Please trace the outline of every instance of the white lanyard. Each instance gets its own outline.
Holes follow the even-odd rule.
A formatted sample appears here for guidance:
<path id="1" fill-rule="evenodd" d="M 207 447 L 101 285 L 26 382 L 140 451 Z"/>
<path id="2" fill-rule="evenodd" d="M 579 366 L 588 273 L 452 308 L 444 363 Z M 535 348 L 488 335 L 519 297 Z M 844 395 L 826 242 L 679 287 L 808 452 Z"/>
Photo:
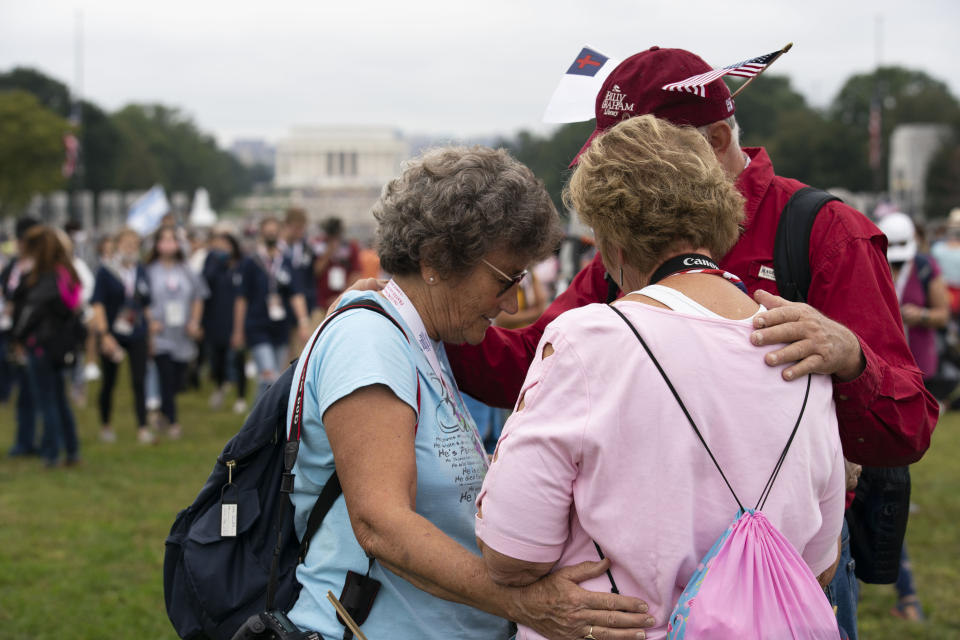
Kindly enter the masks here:
<path id="1" fill-rule="evenodd" d="M 445 377 L 432 342 L 419 314 L 409 298 L 396 282 L 391 279 L 384 288 L 382 293 L 396 308 L 405 322 L 415 334 L 416 342 L 422 350 L 435 374 L 446 391 L 450 396 L 452 405 L 458 421 L 460 420 L 459 411 L 457 407 L 457 400 L 461 408 L 465 406 L 455 382 L 451 387 L 446 384 Z M 474 441 L 486 467 L 490 466 L 483 446 L 481 437 L 472 419 L 468 421 L 472 428 Z"/>
<path id="2" fill-rule="evenodd" d="M 416 335 L 416 341 L 424 353 L 431 367 L 445 389 L 453 397 L 451 390 L 446 384 L 444 374 L 436 354 L 432 341 L 427 332 L 419 314 L 403 290 L 391 279 L 382 291 L 383 295 L 395 306 L 403 319 Z"/>
<path id="3" fill-rule="evenodd" d="M 120 267 L 121 279 L 124 286 L 125 294 L 127 300 L 133 299 L 137 277 L 137 271 L 135 266 L 130 268 Z"/>
<path id="4" fill-rule="evenodd" d="M 180 278 L 181 274 L 178 270 L 173 270 L 168 273 L 166 277 L 166 286 L 168 290 L 172 292 L 178 290 L 180 286 Z"/>
<path id="5" fill-rule="evenodd" d="M 283 253 L 278 251 L 275 257 L 270 258 L 268 251 L 260 250 L 258 253 L 259 260 L 268 278 L 268 291 L 271 293 L 276 293 L 278 288 L 278 275 L 283 265 Z"/>
<path id="6" fill-rule="evenodd" d="M 275 278 L 283 263 L 283 253 L 278 251 L 273 258 L 270 257 L 268 252 L 264 251 L 260 253 L 261 259 L 269 276 Z"/>

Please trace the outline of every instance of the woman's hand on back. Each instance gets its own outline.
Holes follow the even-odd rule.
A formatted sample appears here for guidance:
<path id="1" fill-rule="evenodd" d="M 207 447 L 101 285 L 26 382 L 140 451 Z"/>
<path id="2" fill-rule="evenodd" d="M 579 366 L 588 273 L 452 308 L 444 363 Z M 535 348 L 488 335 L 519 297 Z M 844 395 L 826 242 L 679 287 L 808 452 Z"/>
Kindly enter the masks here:
<path id="1" fill-rule="evenodd" d="M 578 585 L 583 581 L 603 575 L 609 567 L 609 559 L 599 562 L 585 562 L 561 569 L 528 586 L 517 589 L 511 616 L 516 622 L 532 628 L 542 635 L 553 640 L 573 640 L 583 638 L 591 634 L 599 640 L 635 640 L 647 637 L 643 629 L 656 625 L 655 619 L 646 613 L 649 606 L 640 599 L 612 593 L 587 591 Z"/>

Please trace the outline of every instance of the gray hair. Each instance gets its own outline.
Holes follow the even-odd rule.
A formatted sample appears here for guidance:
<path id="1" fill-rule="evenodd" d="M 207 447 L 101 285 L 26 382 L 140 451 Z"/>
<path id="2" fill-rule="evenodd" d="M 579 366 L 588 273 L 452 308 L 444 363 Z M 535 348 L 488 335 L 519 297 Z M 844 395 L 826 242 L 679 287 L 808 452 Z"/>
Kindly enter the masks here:
<path id="1" fill-rule="evenodd" d="M 740 139 L 741 131 L 734 114 L 726 118 L 721 121 L 725 123 L 730 127 L 733 142 L 736 147 L 740 147 Z M 708 128 L 715 123 L 711 123 L 696 128 L 706 138 L 708 134 Z"/>
<path id="2" fill-rule="evenodd" d="M 501 149 L 474 146 L 437 148 L 426 152 L 406 164 L 402 175 L 387 183 L 372 211 L 378 223 L 377 245 L 383 269 L 391 274 L 405 275 L 419 273 L 421 262 L 436 269 L 442 277 L 462 275 L 478 264 L 485 254 L 497 249 L 508 250 L 530 262 L 544 258 L 558 245 L 562 235 L 556 210 L 541 181 L 525 166 Z"/>

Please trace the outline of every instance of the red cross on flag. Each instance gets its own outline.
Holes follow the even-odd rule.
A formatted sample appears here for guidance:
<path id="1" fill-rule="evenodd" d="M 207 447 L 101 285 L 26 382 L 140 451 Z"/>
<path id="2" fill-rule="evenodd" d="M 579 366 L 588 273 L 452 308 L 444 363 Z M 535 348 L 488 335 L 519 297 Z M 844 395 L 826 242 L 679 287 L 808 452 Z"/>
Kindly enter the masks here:
<path id="1" fill-rule="evenodd" d="M 620 64 L 620 60 L 612 58 L 589 46 L 584 46 L 573 59 L 554 92 L 543 117 L 544 122 L 563 123 L 585 121 L 593 118 L 596 97 L 604 81 L 612 70 Z"/>

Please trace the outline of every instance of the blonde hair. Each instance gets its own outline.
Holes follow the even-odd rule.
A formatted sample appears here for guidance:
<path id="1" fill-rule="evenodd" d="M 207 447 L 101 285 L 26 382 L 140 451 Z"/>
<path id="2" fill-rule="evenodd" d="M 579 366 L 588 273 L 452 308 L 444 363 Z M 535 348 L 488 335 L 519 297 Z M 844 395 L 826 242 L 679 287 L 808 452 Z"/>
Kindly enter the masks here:
<path id="1" fill-rule="evenodd" d="M 124 227 L 118 232 L 116 234 L 113 239 L 115 243 L 119 244 L 122 240 L 128 237 L 133 237 L 139 244 L 141 241 L 141 237 L 139 233 L 135 230 L 129 227 Z"/>
<path id="2" fill-rule="evenodd" d="M 742 220 L 744 199 L 727 176 L 706 140 L 693 127 L 679 127 L 650 115 L 642 115 L 619 123 L 594 140 L 586 152 L 579 157 L 577 167 L 564 191 L 564 202 L 575 210 L 584 222 L 593 228 L 601 245 L 611 242 L 624 249 L 626 262 L 645 274 L 658 266 L 667 252 L 686 245 L 708 249 L 718 261 L 737 241 Z"/>

